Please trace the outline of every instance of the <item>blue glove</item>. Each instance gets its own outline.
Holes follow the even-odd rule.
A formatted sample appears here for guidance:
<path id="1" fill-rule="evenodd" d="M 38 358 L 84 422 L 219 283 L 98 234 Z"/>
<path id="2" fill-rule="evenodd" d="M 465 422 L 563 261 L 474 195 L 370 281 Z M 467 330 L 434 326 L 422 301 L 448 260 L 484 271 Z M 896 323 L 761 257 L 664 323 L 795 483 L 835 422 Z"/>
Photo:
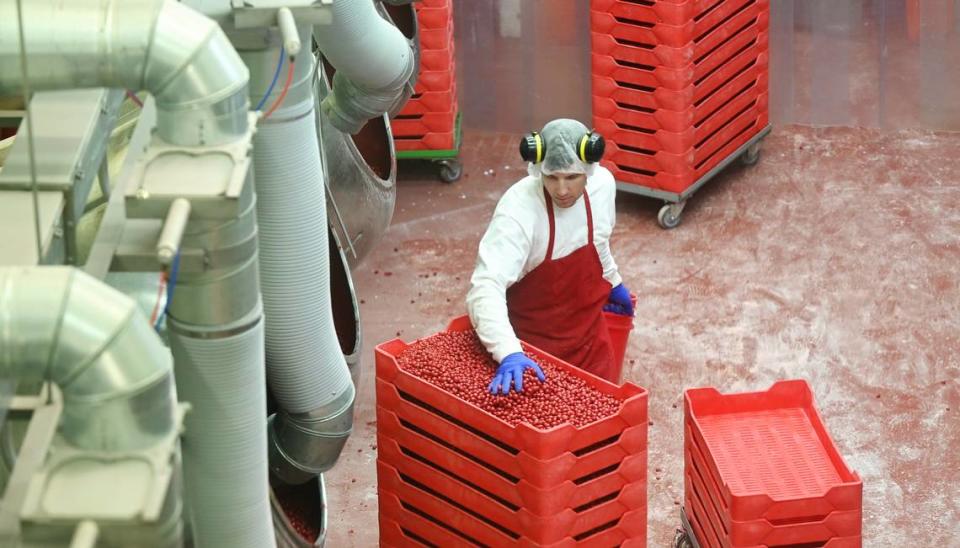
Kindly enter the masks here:
<path id="1" fill-rule="evenodd" d="M 545 381 L 545 375 L 539 366 L 522 352 L 516 352 L 505 357 L 501 362 L 496 372 L 495 376 L 488 389 L 491 394 L 497 394 L 498 391 L 505 395 L 509 393 L 511 386 L 511 382 L 517 393 L 522 392 L 523 388 L 523 373 L 526 368 L 532 368 L 541 382 Z"/>
<path id="2" fill-rule="evenodd" d="M 608 298 L 608 303 L 604 306 L 604 310 L 618 314 L 628 316 L 634 316 L 634 308 L 630 292 L 622 283 L 617 286 L 612 288 Z"/>

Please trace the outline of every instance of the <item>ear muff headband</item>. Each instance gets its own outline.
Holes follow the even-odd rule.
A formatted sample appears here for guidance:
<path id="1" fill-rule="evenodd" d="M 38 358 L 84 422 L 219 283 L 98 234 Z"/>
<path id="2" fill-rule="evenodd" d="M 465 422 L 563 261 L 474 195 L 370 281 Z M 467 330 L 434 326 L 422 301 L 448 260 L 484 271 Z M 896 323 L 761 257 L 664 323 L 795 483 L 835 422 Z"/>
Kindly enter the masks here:
<path id="1" fill-rule="evenodd" d="M 601 160 L 605 150 L 605 140 L 600 134 L 590 131 L 579 139 L 576 151 L 580 160 L 586 163 L 595 163 Z M 536 132 L 532 132 L 522 137 L 519 148 L 520 154 L 523 160 L 536 164 L 542 163 L 547 152 L 546 144 L 540 134 Z"/>

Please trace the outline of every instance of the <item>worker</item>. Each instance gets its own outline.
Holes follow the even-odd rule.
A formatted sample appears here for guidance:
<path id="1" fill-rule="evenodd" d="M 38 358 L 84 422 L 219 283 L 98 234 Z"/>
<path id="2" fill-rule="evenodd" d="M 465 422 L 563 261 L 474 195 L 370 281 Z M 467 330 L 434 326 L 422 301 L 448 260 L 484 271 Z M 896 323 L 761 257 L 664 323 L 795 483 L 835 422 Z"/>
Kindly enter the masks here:
<path id="1" fill-rule="evenodd" d="M 520 339 L 582 369 L 612 381 L 616 371 L 602 310 L 633 316 L 631 293 L 625 288 L 610 249 L 610 237 L 615 224 L 615 180 L 608 170 L 597 164 L 604 152 L 604 138 L 576 120 L 558 119 L 546 124 L 540 133 L 526 134 L 520 142 L 521 157 L 528 162 L 528 175 L 510 187 L 501 198 L 479 246 L 478 256 L 467 298 L 467 308 L 478 337 L 499 365 L 489 386 L 490 393 L 508 394 L 511 389 L 523 391 L 523 371 L 530 367 L 541 382 L 546 379 L 540 367 L 522 351 Z"/>

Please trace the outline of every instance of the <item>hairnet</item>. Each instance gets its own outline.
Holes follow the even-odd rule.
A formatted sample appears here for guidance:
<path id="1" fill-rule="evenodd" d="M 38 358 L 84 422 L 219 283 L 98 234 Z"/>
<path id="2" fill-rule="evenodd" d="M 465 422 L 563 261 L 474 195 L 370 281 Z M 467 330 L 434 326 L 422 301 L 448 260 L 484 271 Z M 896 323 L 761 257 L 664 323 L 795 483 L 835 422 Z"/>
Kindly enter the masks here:
<path id="1" fill-rule="evenodd" d="M 545 145 L 546 151 L 545 157 L 540 164 L 528 164 L 528 171 L 532 176 L 549 175 L 555 173 L 582 173 L 588 176 L 592 175 L 595 165 L 581 161 L 576 151 L 582 137 L 590 131 L 585 125 L 578 121 L 570 119 L 556 119 L 545 125 L 540 133 Z"/>

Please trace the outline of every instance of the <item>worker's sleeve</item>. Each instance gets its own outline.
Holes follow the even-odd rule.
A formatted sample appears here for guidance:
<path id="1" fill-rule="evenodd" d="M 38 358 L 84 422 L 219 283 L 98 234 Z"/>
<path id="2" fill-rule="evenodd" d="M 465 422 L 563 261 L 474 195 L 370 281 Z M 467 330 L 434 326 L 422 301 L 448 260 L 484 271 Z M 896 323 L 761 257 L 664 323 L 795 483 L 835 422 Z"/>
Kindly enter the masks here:
<path id="1" fill-rule="evenodd" d="M 476 266 L 471 279 L 471 287 L 467 296 L 467 307 L 472 322 L 480 340 L 498 363 L 512 353 L 521 352 L 522 348 L 509 320 L 506 299 L 506 290 L 519 279 L 531 249 L 531 241 L 517 220 L 498 211 L 494 216 L 480 244 Z"/>
<path id="2" fill-rule="evenodd" d="M 597 175 L 601 180 L 601 191 L 599 195 L 602 199 L 598 209 L 606 222 L 597 224 L 596 244 L 603 269 L 603 278 L 610 283 L 613 288 L 622 283 L 622 278 L 619 273 L 618 267 L 610 250 L 610 241 L 616 220 L 615 200 L 616 196 L 616 183 L 609 171 L 604 170 L 600 173 L 598 169 Z"/>

